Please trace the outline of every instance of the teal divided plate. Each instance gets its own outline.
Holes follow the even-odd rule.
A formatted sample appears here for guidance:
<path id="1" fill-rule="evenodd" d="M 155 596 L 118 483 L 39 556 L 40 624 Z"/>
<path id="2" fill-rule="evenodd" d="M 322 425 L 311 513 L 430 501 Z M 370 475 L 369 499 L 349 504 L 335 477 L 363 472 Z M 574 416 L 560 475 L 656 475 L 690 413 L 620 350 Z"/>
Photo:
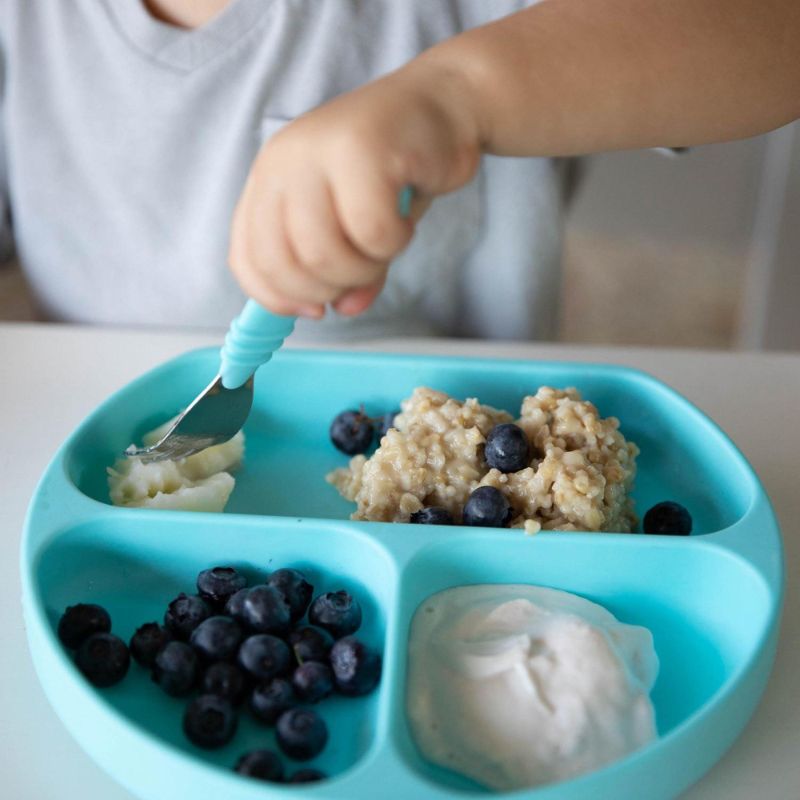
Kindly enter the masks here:
<path id="1" fill-rule="evenodd" d="M 257 374 L 254 410 L 246 426 L 246 456 L 226 513 L 216 514 L 114 508 L 108 502 L 106 468 L 126 446 L 176 412 L 205 387 L 219 364 L 216 349 L 185 354 L 145 375 L 106 400 L 64 443 L 45 472 L 29 508 L 22 551 L 24 609 L 33 661 L 47 696 L 68 729 L 97 763 L 141 798 L 253 800 L 271 797 L 441 799 L 485 793 L 479 786 L 424 761 L 413 744 L 404 711 L 407 634 L 415 610 L 427 596 L 449 587 L 474 583 L 530 583 L 571 591 L 603 605 L 623 621 L 650 628 L 662 667 L 653 694 L 660 738 L 631 756 L 577 779 L 516 793 L 514 797 L 559 800 L 674 797 L 704 773 L 736 738 L 759 700 L 774 657 L 783 584 L 782 548 L 776 520 L 764 490 L 740 452 L 714 423 L 670 388 L 643 373 L 621 367 L 584 364 L 284 351 Z M 57 639 L 55 625 L 67 604 L 96 601 L 110 610 L 115 632 L 127 640 L 137 625 L 162 616 L 166 603 L 180 591 L 192 592 L 197 572 L 217 564 L 236 564 L 253 578 L 281 565 L 305 569 L 318 591 L 348 587 L 364 606 L 363 637 L 383 650 L 384 670 L 380 687 L 366 698 L 326 700 L 319 708 L 332 734 L 327 748 L 312 764 L 332 776 L 322 783 L 281 787 L 238 776 L 230 768 L 246 749 L 275 746 L 272 732 L 245 719 L 232 743 L 211 754 L 194 748 L 180 732 L 183 701 L 166 697 L 134 663 L 124 682 L 100 691 L 86 683 Z M 618 416 L 623 433 L 641 447 L 635 497 L 640 514 L 659 500 L 674 499 L 691 510 L 695 527 L 691 537 L 545 531 L 531 538 L 520 531 L 356 522 L 348 520 L 353 507 L 325 482 L 324 474 L 348 460 L 329 443 L 328 427 L 335 413 L 363 403 L 370 414 L 390 410 L 420 384 L 516 412 L 523 396 L 543 385 L 575 386 L 606 415 Z"/>

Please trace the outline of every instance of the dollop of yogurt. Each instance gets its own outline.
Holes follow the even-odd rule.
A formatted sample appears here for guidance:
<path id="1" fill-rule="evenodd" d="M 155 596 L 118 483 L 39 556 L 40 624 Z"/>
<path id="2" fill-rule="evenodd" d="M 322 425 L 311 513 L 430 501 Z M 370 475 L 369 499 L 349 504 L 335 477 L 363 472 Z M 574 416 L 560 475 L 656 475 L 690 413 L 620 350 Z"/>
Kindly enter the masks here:
<path id="1" fill-rule="evenodd" d="M 659 669 L 651 633 L 646 628 L 621 623 L 606 609 L 579 596 L 559 590 L 521 584 L 463 585 L 431 596 L 419 607 L 411 624 L 407 690 L 407 711 L 414 739 L 425 759 L 463 774 L 493 790 L 506 791 L 567 779 L 600 767 L 645 745 L 656 736 L 654 710 L 649 696 Z"/>

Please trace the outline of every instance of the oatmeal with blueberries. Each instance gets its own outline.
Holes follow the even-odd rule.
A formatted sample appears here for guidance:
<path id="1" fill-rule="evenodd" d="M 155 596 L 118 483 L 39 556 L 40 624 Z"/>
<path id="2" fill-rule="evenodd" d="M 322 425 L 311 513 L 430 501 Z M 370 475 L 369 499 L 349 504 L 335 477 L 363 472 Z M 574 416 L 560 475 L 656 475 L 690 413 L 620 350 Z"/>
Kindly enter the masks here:
<path id="1" fill-rule="evenodd" d="M 326 477 L 345 498 L 357 503 L 352 519 L 523 528 L 531 534 L 541 529 L 630 532 L 637 523 L 630 494 L 636 471 L 637 445 L 626 440 L 615 417 L 602 418 L 596 407 L 573 388 L 559 389 L 544 387 L 523 399 L 518 418 L 470 398 L 462 402 L 442 392 L 420 386 L 401 405 L 401 410 L 389 423 L 374 454 L 365 456 L 369 420 L 362 412 L 346 411 L 331 425 L 331 437 L 338 448 L 354 456 L 348 466 L 333 471 Z"/>

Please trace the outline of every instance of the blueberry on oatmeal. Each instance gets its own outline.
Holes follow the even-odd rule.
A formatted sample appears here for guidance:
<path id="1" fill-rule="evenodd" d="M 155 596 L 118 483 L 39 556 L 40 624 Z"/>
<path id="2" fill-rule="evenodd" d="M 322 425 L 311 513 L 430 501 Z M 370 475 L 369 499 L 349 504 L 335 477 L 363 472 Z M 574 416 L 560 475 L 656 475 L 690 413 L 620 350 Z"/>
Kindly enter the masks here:
<path id="1" fill-rule="evenodd" d="M 505 527 L 511 519 L 512 511 L 509 503 L 505 496 L 496 488 L 489 486 L 481 486 L 474 490 L 470 495 L 465 505 L 463 513 L 463 521 L 465 525 L 485 527 Z"/>
<path id="2" fill-rule="evenodd" d="M 513 423 L 502 423 L 492 428 L 486 439 L 484 456 L 488 466 L 504 473 L 516 472 L 529 466 L 530 460 L 530 449 L 526 434 L 519 426 Z"/>
<path id="3" fill-rule="evenodd" d="M 412 513 L 409 520 L 411 524 L 444 525 L 453 525 L 453 518 L 449 511 L 443 507 L 431 506 Z"/>

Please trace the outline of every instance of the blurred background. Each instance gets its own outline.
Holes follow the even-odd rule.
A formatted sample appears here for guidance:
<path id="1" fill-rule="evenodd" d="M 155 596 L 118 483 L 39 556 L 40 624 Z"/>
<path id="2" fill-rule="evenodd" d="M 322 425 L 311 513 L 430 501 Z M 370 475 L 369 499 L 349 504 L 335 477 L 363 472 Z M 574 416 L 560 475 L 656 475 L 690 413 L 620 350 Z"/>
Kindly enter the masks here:
<path id="1" fill-rule="evenodd" d="M 692 347 L 722 349 L 800 349 L 800 140 L 796 123 L 764 136 L 732 143 L 698 147 L 677 156 L 651 151 L 605 154 L 585 159 L 583 179 L 567 221 L 560 340 L 575 343 Z M 35 316 L 21 272 L 14 266 L 0 270 L 0 319 L 25 320 Z"/>
<path id="2" fill-rule="evenodd" d="M 680 346 L 732 349 L 800 349 L 800 137 L 795 123 L 764 136 L 738 142 L 698 147 L 675 157 L 649 151 L 593 156 L 569 217 L 566 246 L 561 338 L 571 342 Z"/>

